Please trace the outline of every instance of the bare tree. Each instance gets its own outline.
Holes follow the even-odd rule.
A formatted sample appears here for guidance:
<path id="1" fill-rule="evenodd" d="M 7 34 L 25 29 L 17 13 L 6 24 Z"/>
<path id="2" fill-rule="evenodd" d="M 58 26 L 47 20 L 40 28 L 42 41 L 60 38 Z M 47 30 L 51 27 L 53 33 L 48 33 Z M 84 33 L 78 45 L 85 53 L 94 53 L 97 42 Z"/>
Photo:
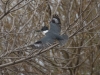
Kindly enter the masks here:
<path id="1" fill-rule="evenodd" d="M 99 75 L 100 73 L 100 22 L 100 1 L 98 0 L 0 0 L 0 75 Z M 58 43 L 57 43 L 48 47 L 49 48 L 39 50 L 37 49 L 27 49 L 26 47 L 42 37 L 42 33 L 37 33 L 36 30 L 41 29 L 41 27 L 45 25 L 49 27 L 49 23 L 51 19 L 53 14 L 58 14 L 61 20 L 61 27 L 62 29 L 61 34 L 66 33 L 68 34 L 69 38 L 65 45 L 60 47 Z"/>

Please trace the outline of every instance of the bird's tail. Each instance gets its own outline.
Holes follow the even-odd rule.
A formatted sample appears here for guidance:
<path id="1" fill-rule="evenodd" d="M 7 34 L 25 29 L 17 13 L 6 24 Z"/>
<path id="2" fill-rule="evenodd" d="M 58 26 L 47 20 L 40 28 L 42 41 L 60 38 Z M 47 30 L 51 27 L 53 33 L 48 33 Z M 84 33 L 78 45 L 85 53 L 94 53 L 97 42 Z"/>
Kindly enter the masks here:
<path id="1" fill-rule="evenodd" d="M 32 49 L 36 47 L 32 44 L 27 46 L 28 48 L 32 48 Z"/>
<path id="2" fill-rule="evenodd" d="M 61 40 L 59 40 L 60 45 L 63 45 L 61 46 L 65 45 L 68 39 L 68 35 L 67 34 L 63 34 L 61 35 L 63 39 Z"/>
<path id="3" fill-rule="evenodd" d="M 34 45 L 35 44 L 31 44 L 31 45 L 26 46 L 29 48 L 27 49 L 41 49 L 43 47 L 38 44 Z"/>

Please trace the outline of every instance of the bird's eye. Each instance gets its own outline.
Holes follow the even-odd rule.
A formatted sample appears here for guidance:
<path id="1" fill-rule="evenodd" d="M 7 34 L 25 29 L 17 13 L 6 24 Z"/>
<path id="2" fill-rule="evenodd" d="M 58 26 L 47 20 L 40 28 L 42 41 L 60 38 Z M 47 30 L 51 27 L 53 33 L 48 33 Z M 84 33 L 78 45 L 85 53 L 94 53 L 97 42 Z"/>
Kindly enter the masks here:
<path id="1" fill-rule="evenodd" d="M 35 44 L 39 44 L 43 42 L 40 41 L 36 41 L 38 42 L 35 42 Z"/>

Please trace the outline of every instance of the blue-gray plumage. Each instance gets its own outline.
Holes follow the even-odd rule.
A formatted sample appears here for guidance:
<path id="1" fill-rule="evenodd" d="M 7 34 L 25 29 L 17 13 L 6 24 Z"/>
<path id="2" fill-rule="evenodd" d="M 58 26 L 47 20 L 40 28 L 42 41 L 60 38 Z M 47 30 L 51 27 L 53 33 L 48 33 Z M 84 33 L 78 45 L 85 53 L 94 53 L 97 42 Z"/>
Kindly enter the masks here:
<path id="1" fill-rule="evenodd" d="M 31 45 L 29 45 L 33 48 L 37 48 L 42 49 L 40 48 L 45 48 L 50 45 L 54 43 L 55 40 L 58 40 L 60 45 L 64 45 L 68 39 L 68 36 L 66 34 L 60 35 L 61 29 L 61 23 L 59 17 L 57 15 L 53 15 L 53 17 L 50 23 L 50 27 L 49 31 L 47 26 L 42 27 L 41 31 L 45 32 L 44 33 L 42 33 L 46 35 L 38 41 Z"/>
<path id="2" fill-rule="evenodd" d="M 61 30 L 61 23 L 59 18 L 58 15 L 53 15 L 53 17 L 50 23 L 50 30 L 48 30 L 54 33 L 59 34 L 60 34 Z"/>

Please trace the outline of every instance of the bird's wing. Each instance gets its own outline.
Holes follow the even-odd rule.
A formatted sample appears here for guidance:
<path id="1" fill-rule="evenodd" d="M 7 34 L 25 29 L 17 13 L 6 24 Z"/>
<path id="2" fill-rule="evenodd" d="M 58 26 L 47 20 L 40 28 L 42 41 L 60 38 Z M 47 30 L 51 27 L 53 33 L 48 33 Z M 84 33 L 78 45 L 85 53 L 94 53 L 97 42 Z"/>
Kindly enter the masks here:
<path id="1" fill-rule="evenodd" d="M 50 31 L 57 33 L 59 33 L 60 35 L 61 29 L 61 22 L 59 17 L 57 16 L 59 15 L 53 15 L 53 17 L 50 23 Z"/>
<path id="2" fill-rule="evenodd" d="M 68 35 L 66 34 L 62 34 L 64 35 L 56 35 L 57 38 L 56 38 L 59 42 L 60 45 L 65 45 L 68 39 Z"/>
<path id="3" fill-rule="evenodd" d="M 34 48 L 37 49 L 43 49 L 53 44 L 54 40 L 55 40 L 53 36 L 52 38 L 50 33 L 47 33 L 46 36 L 43 37 L 43 38 L 31 45 L 29 46 L 32 47 L 34 50 Z"/>

